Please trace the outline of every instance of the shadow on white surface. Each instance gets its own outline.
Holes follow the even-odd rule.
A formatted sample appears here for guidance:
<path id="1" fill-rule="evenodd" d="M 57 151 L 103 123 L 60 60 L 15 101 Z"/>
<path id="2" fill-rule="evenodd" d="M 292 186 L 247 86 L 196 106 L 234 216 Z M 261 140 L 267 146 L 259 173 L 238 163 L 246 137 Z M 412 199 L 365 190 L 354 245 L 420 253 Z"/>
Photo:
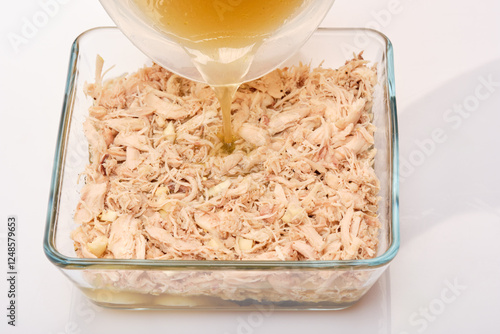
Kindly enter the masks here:
<path id="1" fill-rule="evenodd" d="M 498 261 L 500 228 L 500 196 L 499 149 L 500 59 L 459 76 L 407 108 L 400 111 L 401 187 L 401 249 L 391 268 L 392 314 L 394 333 L 498 333 L 498 327 L 493 329 L 492 324 L 500 309 L 500 265 Z"/>
<path id="2" fill-rule="evenodd" d="M 111 333 L 118 332 L 122 334 L 135 333 L 161 329 L 166 332 L 178 334 L 185 333 L 225 334 L 278 333 L 307 333 L 313 331 L 317 333 L 333 333 L 337 332 L 345 334 L 374 333 L 386 334 L 390 332 L 390 310 L 389 275 L 387 270 L 360 302 L 347 309 L 339 311 L 317 311 L 303 312 L 293 311 L 289 312 L 281 311 L 237 311 L 233 312 L 219 311 L 138 311 L 105 309 L 94 305 L 77 289 L 73 288 L 70 316 L 66 324 L 62 322 L 59 331 L 63 333 Z"/>
<path id="3" fill-rule="evenodd" d="M 500 162 L 496 154 L 499 150 L 498 126 L 500 119 L 498 108 L 500 104 L 500 59 L 455 79 L 413 105 L 400 112 L 401 190 L 403 215 L 409 215 L 413 218 L 424 215 L 436 215 L 445 216 L 451 212 L 475 210 L 479 202 L 484 201 L 485 206 L 494 207 L 498 202 L 492 195 L 500 190 L 490 186 L 499 184 L 500 176 L 496 162 Z M 409 199 L 417 203 L 439 203 L 439 209 L 432 205 L 424 209 L 421 205 L 409 205 Z M 443 203 L 449 203 L 450 207 L 442 207 Z M 465 201 L 468 205 L 459 205 Z"/>

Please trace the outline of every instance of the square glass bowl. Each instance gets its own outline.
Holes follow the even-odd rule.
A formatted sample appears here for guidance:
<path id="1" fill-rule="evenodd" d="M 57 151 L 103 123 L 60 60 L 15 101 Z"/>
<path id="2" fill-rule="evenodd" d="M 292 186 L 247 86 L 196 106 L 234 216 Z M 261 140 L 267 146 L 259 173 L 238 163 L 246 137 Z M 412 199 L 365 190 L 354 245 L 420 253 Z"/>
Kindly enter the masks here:
<path id="1" fill-rule="evenodd" d="M 92 301 L 101 306 L 132 309 L 242 309 L 258 307 L 294 310 L 329 310 L 345 308 L 357 302 L 377 280 L 397 253 L 399 246 L 398 185 L 398 139 L 392 49 L 390 41 L 383 35 L 373 30 L 361 29 L 318 29 L 298 53 L 283 66 L 304 62 L 316 66 L 337 68 L 362 50 L 365 59 L 376 65 L 378 70 L 378 83 L 375 88 L 373 108 L 374 123 L 377 128 L 374 145 L 377 150 L 374 167 L 381 184 L 379 210 L 381 226 L 377 256 L 366 260 L 324 261 L 203 261 L 88 259 L 76 257 L 70 234 L 77 226 L 72 217 L 80 197 L 79 192 L 84 183 L 78 177 L 89 161 L 88 145 L 82 126 L 92 102 L 83 92 L 84 84 L 94 82 L 96 56 L 100 55 L 105 61 L 105 68 L 112 67 L 105 76 L 111 78 L 133 72 L 152 62 L 133 46 L 129 40 L 116 28 L 97 28 L 85 32 L 76 39 L 72 49 L 54 164 L 44 243 L 44 250 L 48 258 Z"/>

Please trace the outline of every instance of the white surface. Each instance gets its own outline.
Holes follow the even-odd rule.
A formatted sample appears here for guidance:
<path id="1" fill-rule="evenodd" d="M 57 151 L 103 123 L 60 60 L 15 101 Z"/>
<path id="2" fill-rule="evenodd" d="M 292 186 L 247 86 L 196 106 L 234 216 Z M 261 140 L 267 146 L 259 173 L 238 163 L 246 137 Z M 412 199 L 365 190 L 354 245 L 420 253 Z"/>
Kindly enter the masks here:
<path id="1" fill-rule="evenodd" d="M 442 0 L 362 0 L 358 1 L 338 0 L 322 26 L 353 27 L 373 27 L 385 33 L 394 44 L 402 171 L 401 198 L 401 249 L 390 269 L 360 303 L 347 310 L 335 312 L 278 312 L 267 314 L 216 312 L 129 312 L 105 310 L 90 305 L 71 284 L 43 255 L 42 244 L 53 156 L 60 117 L 70 46 L 75 37 L 88 28 L 113 24 L 96 0 L 42 0 L 4 1 L 0 11 L 0 98 L 1 102 L 0 165 L 0 326 L 0 333 L 135 333 L 146 328 L 160 328 L 172 333 L 278 333 L 328 332 L 355 333 L 498 333 L 500 326 L 500 261 L 498 257 L 500 249 L 500 181 L 498 149 L 498 125 L 500 120 L 500 2 L 493 0 L 474 1 Z M 19 238 L 18 327 L 12 328 L 6 324 L 6 224 L 8 215 L 18 215 Z M 26 38 L 17 46 L 11 43 L 12 35 L 23 36 L 23 26 L 38 19 L 38 30 L 24 31 Z M 465 113 L 455 112 L 461 104 Z M 43 16 L 44 7 L 51 15 Z M 45 3 L 58 3 L 48 8 Z"/>

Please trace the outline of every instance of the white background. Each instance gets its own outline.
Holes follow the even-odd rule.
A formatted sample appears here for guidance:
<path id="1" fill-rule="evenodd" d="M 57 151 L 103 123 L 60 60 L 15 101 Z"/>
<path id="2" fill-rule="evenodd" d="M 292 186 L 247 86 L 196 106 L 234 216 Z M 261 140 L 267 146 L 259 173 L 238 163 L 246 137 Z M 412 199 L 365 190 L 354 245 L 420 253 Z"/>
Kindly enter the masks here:
<path id="1" fill-rule="evenodd" d="M 500 92 L 500 2 L 493 0 L 472 1 L 456 0 L 337 0 L 322 25 L 332 27 L 373 27 L 385 33 L 394 44 L 401 155 L 401 249 L 389 270 L 366 296 L 354 307 L 338 312 L 277 312 L 264 314 L 243 312 L 146 312 L 106 310 L 91 305 L 44 256 L 42 244 L 53 158 L 63 98 L 70 47 L 76 36 L 89 28 L 113 24 L 96 0 L 39 0 L 11 1 L 1 0 L 0 14 L 0 333 L 133 333 L 158 329 L 171 333 L 409 333 L 500 333 L 500 160 L 499 156 Z M 18 235 L 19 270 L 17 327 L 7 326 L 6 228 L 8 215 L 17 215 L 19 224 Z M 23 36 L 23 26 L 37 19 L 40 27 Z M 21 42 L 13 43 L 13 35 L 24 38 Z M 59 5 L 49 8 L 42 3 L 55 2 Z"/>

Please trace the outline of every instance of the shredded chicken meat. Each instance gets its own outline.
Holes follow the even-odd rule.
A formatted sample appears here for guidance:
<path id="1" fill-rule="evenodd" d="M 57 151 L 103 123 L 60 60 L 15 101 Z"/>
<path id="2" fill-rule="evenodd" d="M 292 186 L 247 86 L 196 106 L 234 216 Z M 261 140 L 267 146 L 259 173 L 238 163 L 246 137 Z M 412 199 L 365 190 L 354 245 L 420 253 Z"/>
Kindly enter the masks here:
<path id="1" fill-rule="evenodd" d="M 235 149 L 230 155 L 223 150 L 220 133 L 222 125 L 218 102 L 210 87 L 180 77 L 154 64 L 129 75 L 104 82 L 99 69 L 95 83 L 86 85 L 86 93 L 95 100 L 83 127 L 89 143 L 90 162 L 83 174 L 85 181 L 74 217 L 78 226 L 72 233 L 77 256 L 89 258 L 212 260 L 340 260 L 372 258 L 376 254 L 380 222 L 377 218 L 379 182 L 373 168 L 375 127 L 371 122 L 372 93 L 377 80 L 376 71 L 359 55 L 338 69 L 314 68 L 304 65 L 277 70 L 257 80 L 242 85 L 236 94 L 232 106 L 233 129 L 237 135 Z"/>

